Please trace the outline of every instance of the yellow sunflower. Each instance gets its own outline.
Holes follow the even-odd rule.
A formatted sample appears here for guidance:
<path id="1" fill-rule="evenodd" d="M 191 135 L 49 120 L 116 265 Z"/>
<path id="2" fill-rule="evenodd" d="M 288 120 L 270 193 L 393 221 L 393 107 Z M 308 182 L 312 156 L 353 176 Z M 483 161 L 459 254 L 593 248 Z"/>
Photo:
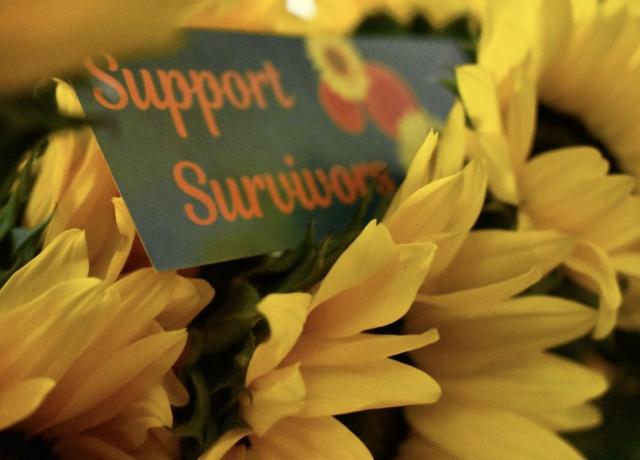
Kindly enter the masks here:
<path id="1" fill-rule="evenodd" d="M 350 101 L 362 101 L 366 96 L 369 83 L 363 60 L 355 46 L 347 39 L 335 37 L 312 37 L 306 39 L 305 43 L 308 55 L 320 75 L 320 79 L 328 85 L 338 95 Z"/>
<path id="2" fill-rule="evenodd" d="M 89 261 L 84 234 L 81 230 L 69 230 L 60 234 L 34 259 L 13 275 L 0 291 L 0 322 L 5 332 L 0 340 L 0 438 L 14 437 L 23 441 L 18 447 L 27 449 L 41 439 L 63 458 L 93 458 L 97 459 L 146 458 L 135 453 L 147 448 L 158 450 L 163 443 L 173 443 L 164 427 L 172 425 L 170 404 L 186 403 L 186 394 L 170 371 L 186 342 L 185 318 L 190 319 L 212 298 L 212 289 L 205 283 L 174 277 L 170 274 L 160 275 L 148 269 L 130 274 L 113 283 L 89 276 Z"/>
<path id="3" fill-rule="evenodd" d="M 406 332 L 411 333 L 431 327 L 437 328 L 441 340 L 430 346 L 410 352 L 417 365 L 435 377 L 442 389 L 442 398 L 433 405 L 412 407 L 405 410 L 412 434 L 400 449 L 399 459 L 431 458 L 464 459 L 559 458 L 581 458 L 577 452 L 553 432 L 589 427 L 599 422 L 599 413 L 587 402 L 606 390 L 606 383 L 598 373 L 544 351 L 578 337 L 594 328 L 596 311 L 574 302 L 546 296 L 514 297 L 538 281 L 573 251 L 575 240 L 553 231 L 470 231 L 482 207 L 486 177 L 480 161 L 474 160 L 457 173 L 464 150 L 464 113 L 456 104 L 445 129 L 447 142 L 434 156 L 435 138 L 431 136 L 416 155 L 407 176 L 384 220 L 396 242 L 437 241 L 438 249 L 430 270 L 405 321 Z"/>
<path id="4" fill-rule="evenodd" d="M 441 29 L 458 19 L 464 17 L 468 17 L 476 21 L 483 17 L 486 0 L 451 0 L 444 2 L 437 0 L 372 0 L 370 9 L 372 13 L 380 11 L 390 13 L 394 18 L 400 22 L 406 22 L 411 20 L 414 16 L 419 14 L 423 15 L 434 28 Z"/>
<path id="5" fill-rule="evenodd" d="M 121 198 L 94 135 L 89 129 L 63 132 L 52 137 L 37 166 L 37 176 L 25 213 L 25 224 L 32 228 L 52 216 L 44 234 L 45 247 L 63 231 L 72 228 L 85 228 L 90 261 L 90 275 L 114 281 L 120 273 L 129 255 L 135 236 L 135 228 L 124 203 Z M 61 112 L 73 115 L 82 115 L 80 104 L 72 88 L 64 82 L 59 82 L 55 92 Z M 113 250 L 118 253 L 119 257 L 112 257 Z"/>
<path id="6" fill-rule="evenodd" d="M 417 289 L 429 268 L 435 249 L 432 243 L 396 244 L 383 224 L 371 222 L 339 258 L 313 295 L 302 293 L 268 295 L 257 307 L 268 320 L 271 332 L 267 341 L 259 345 L 251 360 L 246 377 L 247 396 L 242 403 L 242 416 L 249 429 L 232 431 L 223 436 L 202 458 L 207 460 L 245 458 L 247 449 L 260 458 L 308 459 L 313 458 L 370 459 L 371 455 L 359 439 L 332 417 L 336 415 L 369 409 L 431 403 L 439 398 L 440 388 L 428 375 L 410 366 L 388 358 L 393 355 L 424 346 L 437 340 L 437 333 L 433 329 L 413 335 L 394 335 L 372 334 L 366 331 L 390 324 L 402 317 L 411 305 Z M 249 445 L 236 443 L 247 436 Z"/>
<path id="7" fill-rule="evenodd" d="M 622 171 L 633 176 L 640 185 L 640 142 L 635 134 L 640 124 L 640 92 L 636 83 L 640 70 L 640 19 L 637 2 L 630 0 L 536 0 L 523 4 L 517 1 L 495 2 L 489 5 L 479 49 L 479 62 L 492 71 L 500 82 L 513 66 L 525 63 L 526 73 L 536 86 L 541 103 L 559 112 L 570 114 L 582 122 L 594 138 L 605 145 L 615 158 Z"/>
<path id="8" fill-rule="evenodd" d="M 309 35 L 326 34 L 342 34 L 355 29 L 369 9 L 370 0 L 222 0 L 224 1 L 209 2 L 208 6 L 190 20 L 189 25 L 193 27 L 219 29 L 230 29 L 263 32 L 273 32 L 281 34 L 305 34 Z"/>
<path id="9" fill-rule="evenodd" d="M 615 325 L 618 308 L 622 302 L 622 294 L 616 275 L 638 276 L 640 228 L 637 224 L 640 217 L 640 197 L 633 195 L 634 180 L 630 175 L 608 174 L 609 164 L 595 148 L 579 146 L 544 152 L 530 158 L 533 138 L 536 127 L 536 93 L 533 84 L 519 68 L 514 69 L 500 85 L 490 71 L 478 65 L 470 65 L 457 68 L 457 79 L 464 106 L 474 127 L 471 154 L 484 158 L 488 166 L 491 191 L 499 200 L 519 206 L 519 227 L 523 229 L 545 229 L 558 231 L 578 239 L 574 250 L 564 262 L 564 268 L 574 281 L 599 295 L 600 303 L 600 316 L 593 336 L 600 338 L 606 336 Z"/>

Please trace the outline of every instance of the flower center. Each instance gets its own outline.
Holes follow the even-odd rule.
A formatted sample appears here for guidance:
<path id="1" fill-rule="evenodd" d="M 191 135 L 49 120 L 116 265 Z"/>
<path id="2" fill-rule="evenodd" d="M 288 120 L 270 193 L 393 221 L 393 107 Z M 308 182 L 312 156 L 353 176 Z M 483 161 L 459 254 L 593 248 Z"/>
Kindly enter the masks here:
<path id="1" fill-rule="evenodd" d="M 325 56 L 329 63 L 332 68 L 338 73 L 345 76 L 349 74 L 349 67 L 347 59 L 344 57 L 340 51 L 330 47 L 325 50 Z"/>
<path id="2" fill-rule="evenodd" d="M 619 173 L 621 170 L 615 158 L 603 143 L 595 137 L 592 134 L 581 121 L 572 115 L 556 111 L 545 105 L 539 104 L 537 114 L 537 125 L 534 141 L 533 150 L 534 155 L 550 150 L 567 147 L 582 146 L 587 145 L 598 149 L 602 155 L 606 158 L 610 165 L 610 173 Z"/>

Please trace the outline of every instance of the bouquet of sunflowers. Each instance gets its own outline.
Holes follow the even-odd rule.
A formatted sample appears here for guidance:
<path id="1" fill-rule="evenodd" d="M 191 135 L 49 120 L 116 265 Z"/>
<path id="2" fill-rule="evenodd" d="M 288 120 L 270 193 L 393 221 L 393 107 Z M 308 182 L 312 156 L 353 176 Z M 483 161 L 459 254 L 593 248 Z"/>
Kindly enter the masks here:
<path id="1" fill-rule="evenodd" d="M 640 4 L 633 0 L 243 0 L 94 2 L 32 0 L 0 4 L 0 162 L 0 459 L 6 459 L 379 460 L 620 459 L 640 459 L 640 135 Z M 457 66 L 448 85 L 456 100 L 441 124 L 419 116 L 419 137 L 400 146 L 407 177 L 372 220 L 365 201 L 342 232 L 318 240 L 311 229 L 301 243 L 283 251 L 181 270 L 157 271 L 151 265 L 126 204 L 118 190 L 73 87 L 64 78 L 75 73 L 86 57 L 104 50 L 119 56 L 179 49 L 186 27 L 314 36 L 368 34 L 455 37 L 469 53 L 471 63 Z M 344 102 L 323 85 L 327 106 Z M 347 129 L 359 130 L 359 119 L 336 119 Z M 403 130 L 394 118 L 387 127 L 394 132 Z"/>

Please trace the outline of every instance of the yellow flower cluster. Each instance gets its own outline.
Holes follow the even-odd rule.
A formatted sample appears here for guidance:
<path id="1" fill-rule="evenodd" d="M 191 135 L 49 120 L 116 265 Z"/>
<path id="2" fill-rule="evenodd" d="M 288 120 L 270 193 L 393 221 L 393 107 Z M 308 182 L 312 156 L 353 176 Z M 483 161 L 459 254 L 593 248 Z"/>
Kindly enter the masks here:
<path id="1" fill-rule="evenodd" d="M 557 433 L 598 425 L 601 416 L 592 401 L 608 388 L 601 373 L 549 351 L 590 333 L 603 339 L 616 327 L 619 309 L 623 328 L 640 328 L 640 145 L 633 135 L 640 118 L 633 83 L 638 67 L 639 12 L 626 0 L 451 1 L 350 0 L 346 1 L 224 1 L 214 2 L 190 23 L 195 26 L 310 33 L 351 31 L 366 14 L 383 10 L 403 21 L 421 12 L 438 28 L 466 13 L 481 26 L 477 63 L 455 69 L 459 95 L 439 136 L 431 131 L 414 156 L 405 178 L 381 222 L 370 221 L 311 291 L 265 295 L 256 307 L 268 323 L 269 333 L 250 358 L 238 407 L 243 427 L 230 429 L 202 454 L 201 460 L 282 459 L 372 459 L 368 447 L 335 417 L 372 409 L 403 407 L 410 432 L 397 451 L 397 458 L 487 459 L 538 458 L 579 459 L 583 456 Z M 0 291 L 0 367 L 0 447 L 4 432 L 44 440 L 61 459 L 176 459 L 181 457 L 171 407 L 188 404 L 189 395 L 172 371 L 187 342 L 186 327 L 214 296 L 208 281 L 154 271 L 147 264 L 125 204 L 119 195 L 93 135 L 88 130 L 54 135 L 38 164 L 39 172 L 24 220 L 31 227 L 53 214 L 44 234 L 44 250 L 11 277 Z M 576 145 L 538 152 L 535 145 L 539 104 L 578 117 L 614 156 L 609 161 L 597 147 Z M 598 309 L 564 298 L 530 292 L 552 272 L 559 272 L 598 297 Z M 488 198 L 516 209 L 517 229 L 475 228 Z M 81 113 L 71 87 L 58 83 L 58 102 L 65 113 Z M 358 97 L 366 88 L 366 83 L 331 76 L 344 97 Z M 614 83 L 607 74 L 617 66 L 626 69 Z M 399 333 L 380 332 L 380 327 L 399 325 Z M 391 357 L 408 352 L 409 364 Z"/>

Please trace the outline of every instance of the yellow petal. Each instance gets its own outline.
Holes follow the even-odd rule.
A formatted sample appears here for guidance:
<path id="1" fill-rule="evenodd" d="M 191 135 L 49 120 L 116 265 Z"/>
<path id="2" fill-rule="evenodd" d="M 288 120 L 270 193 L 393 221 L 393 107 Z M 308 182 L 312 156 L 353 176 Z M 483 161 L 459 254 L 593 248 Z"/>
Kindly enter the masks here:
<path id="1" fill-rule="evenodd" d="M 99 280 L 88 278 L 81 278 L 57 285 L 29 303 L 0 316 L 0 326 L 6 331 L 0 339 L 0 347 L 11 352 L 0 357 L 0 373 L 8 378 L 20 379 L 34 376 L 49 377 L 57 381 L 65 374 L 77 359 L 104 329 L 112 299 L 105 296 L 105 291 Z"/>
<path id="2" fill-rule="evenodd" d="M 200 6 L 198 1 L 167 1 L 160 5 L 138 0 L 122 5 L 117 2 L 107 2 L 92 4 L 77 0 L 67 0 L 63 3 L 53 1 L 3 2 L 0 18 L 0 28 L 4 45 L 0 55 L 1 62 L 12 62 L 12 72 L 7 72 L 0 76 L 0 92 L 27 90 L 35 86 L 37 82 L 65 73 L 74 72 L 81 68 L 82 60 L 91 55 L 105 51 L 117 54 L 136 52 L 174 46 L 178 28 Z M 74 13 L 60 17 L 61 11 Z M 153 14 L 149 14 L 150 7 L 154 7 Z"/>
<path id="3" fill-rule="evenodd" d="M 110 282 L 114 282 L 120 274 L 128 258 L 134 239 L 136 231 L 131 217 L 124 202 L 121 197 L 111 199 L 114 210 L 114 221 L 110 220 L 108 225 L 112 227 L 108 233 L 99 254 L 92 260 L 91 269 L 91 274 Z"/>
<path id="4" fill-rule="evenodd" d="M 173 417 L 168 396 L 160 384 L 150 388 L 109 421 L 93 430 L 92 433 L 102 439 L 114 440 L 122 448 L 130 452 L 143 445 L 149 436 L 149 430 L 173 426 Z"/>
<path id="5" fill-rule="evenodd" d="M 163 310 L 156 318 L 165 330 L 173 330 L 186 327 L 191 321 L 212 299 L 214 295 L 214 289 L 206 280 L 200 279 L 187 278 L 177 275 L 172 278 L 173 288 L 171 295 L 167 304 Z"/>
<path id="6" fill-rule="evenodd" d="M 464 112 L 463 106 L 460 101 L 456 101 L 450 111 L 443 131 L 441 140 L 438 144 L 438 150 L 432 180 L 434 180 L 454 174 L 460 171 L 463 165 L 466 145 L 465 139 L 466 139 Z"/>
<path id="7" fill-rule="evenodd" d="M 0 429 L 6 429 L 30 416 L 34 412 L 35 412 L 55 385 L 55 381 L 48 378 L 36 378 L 28 380 L 20 381 L 0 391 Z"/>
<path id="8" fill-rule="evenodd" d="M 405 412 L 409 423 L 420 435 L 439 447 L 451 453 L 456 457 L 480 460 L 544 459 L 560 459 L 567 460 L 583 458 L 577 451 L 550 430 L 524 417 L 511 412 L 466 402 L 450 401 L 444 403 L 423 407 L 409 407 Z"/>
<path id="9" fill-rule="evenodd" d="M 506 77 L 515 65 L 522 62 L 531 49 L 531 41 L 530 31 L 523 22 L 522 18 L 526 13 L 530 13 L 530 7 L 534 2 L 523 4 L 516 2 L 486 2 L 485 20 L 483 24 L 483 29 L 478 46 L 478 62 L 485 68 L 490 69 L 498 81 Z"/>
<path id="10" fill-rule="evenodd" d="M 387 209 L 386 214 L 391 215 L 407 198 L 429 182 L 429 164 L 438 140 L 438 134 L 431 130 L 420 148 L 414 156 L 405 178 L 402 184 L 396 192 L 392 201 Z"/>
<path id="11" fill-rule="evenodd" d="M 605 219 L 599 220 L 593 223 L 584 233 L 584 238 L 597 244 L 607 251 L 612 251 L 617 250 L 640 240 L 640 227 L 637 222 L 640 222 L 640 196 L 634 196 L 629 197 L 622 203 L 609 210 Z"/>
<path id="12" fill-rule="evenodd" d="M 245 397 L 242 406 L 242 420 L 249 425 L 257 436 L 262 436 L 276 423 L 284 418 L 298 413 L 304 407 L 305 387 L 298 364 L 274 370 L 254 381 L 249 390 L 252 395 Z"/>
<path id="13" fill-rule="evenodd" d="M 501 201 L 511 204 L 517 204 L 519 200 L 519 195 L 516 183 L 516 172 L 512 161 L 508 143 L 505 135 L 501 133 L 486 132 L 476 132 L 474 135 L 475 138 L 476 152 L 473 156 L 481 158 L 484 162 L 487 171 L 489 188 L 493 195 Z"/>
<path id="14" fill-rule="evenodd" d="M 362 442 L 342 424 L 331 417 L 303 418 L 290 417 L 277 424 L 262 438 L 252 437 L 252 448 L 261 460 L 306 460 L 310 459 L 327 460 L 372 460 L 372 456 Z"/>
<path id="15" fill-rule="evenodd" d="M 322 282 L 312 301 L 311 309 L 337 294 L 360 283 L 373 275 L 383 268 L 395 257 L 395 246 L 387 228 L 383 225 L 378 225 L 375 221 L 371 221 L 354 241 L 336 261 Z"/>
<path id="16" fill-rule="evenodd" d="M 348 336 L 389 324 L 399 319 L 407 312 L 415 298 L 416 293 L 427 273 L 436 247 L 431 243 L 414 243 L 416 244 L 395 245 L 393 257 L 384 267 L 368 279 L 334 296 L 317 307 L 308 317 L 305 332 L 310 334 L 331 337 Z M 376 251 L 378 247 L 374 245 L 369 247 L 371 251 Z"/>
<path id="17" fill-rule="evenodd" d="M 562 432 L 568 432 L 593 428 L 599 425 L 602 421 L 602 415 L 600 409 L 592 404 L 589 403 L 565 409 L 560 409 L 556 408 L 551 411 L 542 413 L 531 414 L 532 418 L 542 423 L 555 431 Z"/>
<path id="18" fill-rule="evenodd" d="M 441 379 L 440 383 L 452 397 L 468 400 L 524 414 L 558 411 L 581 404 L 602 394 L 607 388 L 607 384 L 602 375 L 590 369 L 563 358 L 546 353 L 539 353 L 465 378 Z"/>
<path id="19" fill-rule="evenodd" d="M 87 429 L 97 425 L 112 417 L 134 400 L 147 389 L 160 382 L 161 378 L 176 361 L 186 342 L 186 331 L 182 331 L 163 332 L 143 338 L 118 352 L 96 368 L 91 374 L 87 375 L 81 386 L 71 396 L 67 395 L 64 407 L 58 413 L 48 413 L 43 410 L 40 430 L 57 424 L 48 431 L 54 435 Z M 55 391 L 57 396 L 65 391 L 64 385 L 59 384 Z"/>
<path id="20" fill-rule="evenodd" d="M 464 65 L 456 68 L 456 78 L 462 101 L 474 128 L 481 132 L 497 133 L 502 132 L 502 124 L 498 97 L 494 81 L 489 71 L 478 65 Z"/>
<path id="21" fill-rule="evenodd" d="M 437 326 L 441 340 L 426 348 L 410 353 L 422 368 L 431 370 L 438 369 L 438 375 L 467 373 L 481 368 L 502 366 L 505 362 L 567 342 L 586 333 L 593 327 L 596 317 L 596 312 L 575 302 L 553 297 L 539 296 L 527 296 L 493 304 L 485 304 L 483 308 L 469 309 L 466 305 L 455 308 L 430 308 L 426 310 L 413 309 L 407 318 L 406 327 L 409 332 L 430 327 Z"/>
<path id="22" fill-rule="evenodd" d="M 224 458 L 225 454 L 231 450 L 236 444 L 239 441 L 246 436 L 251 433 L 251 430 L 247 428 L 238 428 L 227 431 L 219 438 L 212 447 L 207 450 L 198 460 L 220 460 Z"/>
<path id="23" fill-rule="evenodd" d="M 526 289 L 541 279 L 541 271 L 536 267 L 534 267 L 523 273 L 515 275 L 505 280 L 495 282 L 491 284 L 481 285 L 480 287 L 464 289 L 442 294 L 418 294 L 416 297 L 416 309 L 422 308 L 426 305 L 445 307 L 467 306 L 479 308 L 488 303 L 502 301 L 521 293 Z"/>
<path id="24" fill-rule="evenodd" d="M 82 228 L 87 230 L 87 242 L 90 259 L 95 258 L 106 240 L 115 227 L 111 199 L 118 194 L 114 181 L 95 137 L 91 137 L 78 169 L 60 198 L 53 216 L 45 232 L 45 245 L 49 244 L 52 239 L 65 230 L 71 228 Z"/>
<path id="25" fill-rule="evenodd" d="M 426 346 L 438 340 L 438 333 L 434 328 L 422 334 L 405 335 L 358 334 L 352 337 L 334 338 L 330 339 L 316 337 L 309 335 L 302 335 L 294 348 L 289 354 L 284 362 L 289 364 L 299 362 L 304 366 L 345 366 L 370 362 Z"/>
<path id="26" fill-rule="evenodd" d="M 565 263 L 575 281 L 587 288 L 598 293 L 600 297 L 599 308 L 600 314 L 593 334 L 595 338 L 604 338 L 614 328 L 617 311 L 622 301 L 622 295 L 617 280 L 615 271 L 607 254 L 600 248 L 587 241 L 579 241 L 571 256 Z"/>
<path id="27" fill-rule="evenodd" d="M 528 162 L 522 175 L 521 184 L 523 196 L 528 200 L 543 198 L 547 201 L 551 201 L 558 196 L 565 196 L 569 187 L 573 187 L 573 184 L 603 177 L 607 172 L 609 168 L 608 162 L 604 159 L 598 150 L 592 147 L 573 147 L 549 151 L 537 156 Z M 571 170 L 571 174 L 566 173 Z"/>
<path id="28" fill-rule="evenodd" d="M 514 167 L 517 173 L 522 168 L 529 154 L 533 140 L 534 132 L 536 121 L 536 106 L 537 102 L 535 89 L 533 84 L 525 80 L 522 75 L 516 78 L 515 87 L 510 102 L 506 122 L 506 128 L 511 156 Z"/>
<path id="29" fill-rule="evenodd" d="M 439 294 L 482 287 L 511 279 L 537 268 L 541 277 L 557 266 L 571 254 L 575 244 L 572 238 L 550 231 L 541 231 L 521 232 L 497 230 L 484 230 L 471 232 L 446 271 L 435 281 L 433 286 L 426 285 L 427 292 Z"/>
<path id="30" fill-rule="evenodd" d="M 19 270 L 13 274 L 0 291 L 0 312 L 5 312 L 17 307 L 37 297 L 56 284 L 77 278 L 86 277 L 89 269 L 84 231 L 74 229 L 63 233 L 57 238 L 37 256 Z"/>
<path id="31" fill-rule="evenodd" d="M 632 252 L 625 252 L 612 256 L 611 260 L 614 267 L 616 271 L 632 277 L 640 278 L 640 251 L 637 250 Z"/>
<path id="32" fill-rule="evenodd" d="M 308 417 L 316 417 L 341 414 L 370 409 L 432 403 L 440 397 L 441 390 L 437 383 L 425 373 L 411 366 L 389 359 L 385 359 L 374 362 L 349 366 L 302 367 L 301 371 L 305 382 L 307 403 L 300 415 Z"/>
<path id="33" fill-rule="evenodd" d="M 257 347 L 248 366 L 245 383 L 247 387 L 258 377 L 267 373 L 277 367 L 298 340 L 304 326 L 311 297 L 307 294 L 299 293 L 289 294 L 271 294 L 264 298 L 258 305 L 258 309 L 266 318 L 269 324 L 270 332 L 269 338 Z"/>
<path id="34" fill-rule="evenodd" d="M 440 179 L 421 188 L 404 200 L 393 214 L 387 214 L 383 221 L 388 228 L 394 240 L 399 243 L 405 243 L 423 241 L 428 241 L 431 234 L 435 234 L 443 232 L 457 232 L 470 229 L 477 218 L 483 203 L 486 184 L 486 174 L 480 161 L 474 160 L 462 171 L 453 175 Z"/>

